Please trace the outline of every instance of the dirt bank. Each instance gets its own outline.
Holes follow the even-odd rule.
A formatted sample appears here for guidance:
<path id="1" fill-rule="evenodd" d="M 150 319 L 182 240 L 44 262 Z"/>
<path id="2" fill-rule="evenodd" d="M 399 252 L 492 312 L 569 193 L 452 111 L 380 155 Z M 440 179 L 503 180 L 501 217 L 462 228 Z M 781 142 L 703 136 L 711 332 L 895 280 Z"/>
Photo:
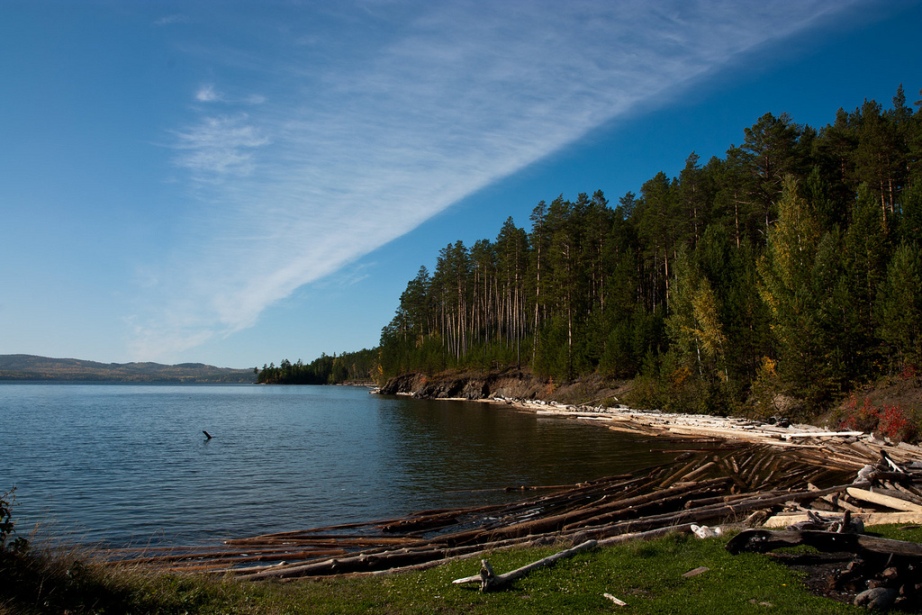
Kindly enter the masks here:
<path id="1" fill-rule="evenodd" d="M 618 403 L 618 398 L 628 385 L 613 385 L 596 377 L 559 385 L 552 380 L 539 378 L 527 371 L 515 368 L 511 368 L 500 371 L 488 372 L 463 371 L 446 372 L 432 376 L 416 373 L 405 374 L 391 379 L 380 389 L 380 394 L 407 395 L 419 398 L 438 399 L 491 400 L 497 398 L 554 401 L 559 403 L 600 405 L 604 403 Z"/>
<path id="2" fill-rule="evenodd" d="M 593 422 L 614 430 L 646 435 L 666 435 L 675 437 L 714 438 L 774 444 L 778 446 L 821 446 L 834 440 L 877 449 L 896 445 L 883 437 L 853 429 L 839 429 L 832 413 L 816 424 L 791 423 L 784 419 L 767 421 L 736 417 L 725 417 L 634 409 L 621 404 L 620 398 L 630 387 L 630 381 L 613 385 L 597 378 L 559 385 L 518 369 L 508 369 L 500 372 L 449 372 L 430 377 L 419 373 L 407 374 L 392 379 L 379 390 L 381 394 L 402 395 L 431 399 L 455 399 L 498 403 L 537 413 Z M 899 385 L 864 392 L 877 400 L 910 399 L 921 390 L 904 382 Z M 900 451 L 922 461 L 922 448 L 900 443 Z"/>

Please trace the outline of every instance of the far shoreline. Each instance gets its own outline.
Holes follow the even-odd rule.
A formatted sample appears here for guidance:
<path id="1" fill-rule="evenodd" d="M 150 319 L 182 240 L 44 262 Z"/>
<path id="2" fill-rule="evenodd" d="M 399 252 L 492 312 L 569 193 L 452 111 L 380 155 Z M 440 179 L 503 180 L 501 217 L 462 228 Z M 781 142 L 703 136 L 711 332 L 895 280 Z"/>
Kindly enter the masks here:
<path id="1" fill-rule="evenodd" d="M 779 447 L 800 447 L 815 448 L 835 441 L 845 445 L 867 446 L 879 452 L 885 449 L 897 449 L 922 461 L 922 447 L 904 442 L 895 443 L 884 437 L 858 430 L 832 430 L 812 424 L 777 421 L 763 421 L 748 418 L 634 409 L 619 403 L 615 406 L 597 406 L 586 404 L 570 404 L 557 401 L 495 394 L 478 397 L 427 394 L 433 390 L 432 381 L 419 374 L 408 374 L 389 381 L 386 386 L 375 389 L 370 393 L 442 401 L 463 401 L 503 406 L 518 411 L 579 421 L 616 431 L 647 437 L 667 437 L 681 439 L 710 439 L 769 445 Z M 442 385 L 436 389 L 470 393 L 470 383 L 483 384 L 481 390 L 486 390 L 503 375 L 492 374 L 480 379 L 469 378 L 453 378 L 449 387 Z M 515 374 L 514 379 L 521 379 L 521 375 Z"/>

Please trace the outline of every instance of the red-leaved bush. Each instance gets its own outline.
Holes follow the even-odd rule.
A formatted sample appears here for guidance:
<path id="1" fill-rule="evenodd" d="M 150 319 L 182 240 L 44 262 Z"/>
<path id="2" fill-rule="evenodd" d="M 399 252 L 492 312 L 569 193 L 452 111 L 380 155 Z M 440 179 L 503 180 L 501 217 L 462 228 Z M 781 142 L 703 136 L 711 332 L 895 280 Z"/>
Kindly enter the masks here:
<path id="1" fill-rule="evenodd" d="M 918 434 L 918 425 L 904 409 L 897 405 L 876 407 L 866 396 L 860 406 L 856 397 L 854 393 L 844 405 L 845 416 L 840 421 L 840 429 L 864 431 L 870 433 L 877 433 L 886 437 L 895 442 L 908 441 L 914 441 Z"/>
<path id="2" fill-rule="evenodd" d="M 898 406 L 884 406 L 879 413 L 880 421 L 878 427 L 879 432 L 895 442 L 908 441 L 915 439 L 918 429 L 916 423 L 909 417 L 906 414 L 902 408 Z"/>

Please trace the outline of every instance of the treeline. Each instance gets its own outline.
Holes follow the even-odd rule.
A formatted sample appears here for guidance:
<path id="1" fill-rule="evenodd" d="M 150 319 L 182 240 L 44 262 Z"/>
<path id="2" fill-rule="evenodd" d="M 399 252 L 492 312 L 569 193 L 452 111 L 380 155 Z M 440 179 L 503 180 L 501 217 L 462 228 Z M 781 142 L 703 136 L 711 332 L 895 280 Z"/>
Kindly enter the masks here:
<path id="1" fill-rule="evenodd" d="M 378 377 L 378 349 L 365 349 L 355 352 L 329 356 L 325 354 L 306 365 L 299 359 L 295 364 L 286 359 L 277 366 L 273 363 L 259 370 L 256 381 L 261 384 L 340 384 L 352 382 L 361 383 L 374 382 Z"/>
<path id="2" fill-rule="evenodd" d="M 870 100 L 851 112 L 839 110 L 833 123 L 819 129 L 795 123 L 788 115 L 766 114 L 744 132 L 743 143 L 704 163 L 692 152 L 677 178 L 662 172 L 611 204 L 602 191 L 539 203 L 532 212 L 528 231 L 509 218 L 493 240 L 449 244 L 440 251 L 433 272 L 423 266 L 403 291 L 395 317 L 383 330 L 379 344 L 382 376 L 419 370 L 431 373 L 448 368 L 491 368 L 519 365 L 560 382 L 595 373 L 606 378 L 635 378 L 634 400 L 657 406 L 721 412 L 746 403 L 766 406 L 780 394 L 801 400 L 812 410 L 861 383 L 888 373 L 915 369 L 922 357 L 922 111 L 910 109 L 900 86 L 890 109 Z"/>

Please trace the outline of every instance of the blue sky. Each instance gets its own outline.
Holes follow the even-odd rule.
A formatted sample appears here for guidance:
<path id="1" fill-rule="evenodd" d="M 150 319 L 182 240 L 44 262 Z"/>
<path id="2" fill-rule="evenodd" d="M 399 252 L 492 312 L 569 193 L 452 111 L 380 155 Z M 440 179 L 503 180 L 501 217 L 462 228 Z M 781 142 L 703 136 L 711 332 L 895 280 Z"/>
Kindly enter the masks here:
<path id="1" fill-rule="evenodd" d="M 723 155 L 762 114 L 789 112 L 796 122 L 824 126 L 840 107 L 853 111 L 868 97 L 887 106 L 900 83 L 913 103 L 922 87 L 922 53 L 918 46 L 922 1 L 829 1 L 451 1 L 383 0 L 274 2 L 44 1 L 0 1 L 0 354 L 24 353 L 105 361 L 202 362 L 229 367 L 248 367 L 374 346 L 397 305 L 399 295 L 421 265 L 432 268 L 439 248 L 457 240 L 493 238 L 508 215 L 524 227 L 537 201 L 602 189 L 613 202 L 661 170 L 675 176 L 692 150 L 704 159 Z"/>

